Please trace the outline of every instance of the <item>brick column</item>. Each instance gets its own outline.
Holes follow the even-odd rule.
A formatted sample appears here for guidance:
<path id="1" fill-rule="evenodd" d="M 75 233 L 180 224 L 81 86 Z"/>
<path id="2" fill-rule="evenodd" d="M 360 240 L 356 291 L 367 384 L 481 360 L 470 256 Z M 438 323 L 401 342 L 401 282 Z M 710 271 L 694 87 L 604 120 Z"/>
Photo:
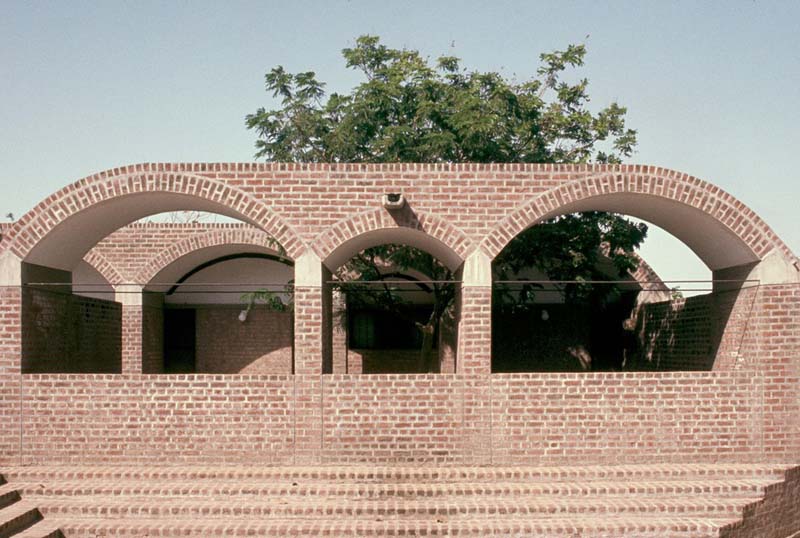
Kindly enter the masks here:
<path id="1" fill-rule="evenodd" d="M 456 363 L 456 372 L 464 374 L 491 374 L 491 300 L 492 294 L 491 259 L 481 251 L 475 251 L 467 259 L 464 265 L 459 304 L 458 341 Z"/>
<path id="2" fill-rule="evenodd" d="M 322 264 L 318 256 L 313 251 L 307 251 L 295 261 L 294 334 L 295 375 L 320 375 L 323 371 L 323 363 L 330 364 L 331 342 L 331 299 L 330 287 L 324 283 L 330 278 L 330 273 Z"/>
<path id="3" fill-rule="evenodd" d="M 143 372 L 143 351 L 142 347 L 143 317 L 143 306 L 142 287 L 135 285 L 120 285 L 115 288 L 115 301 L 122 304 L 122 344 L 121 373 L 126 374 L 139 374 Z"/>
<path id="4" fill-rule="evenodd" d="M 322 450 L 322 375 L 324 366 L 330 366 L 331 341 L 331 299 L 330 288 L 325 283 L 330 277 L 330 272 L 324 268 L 318 256 L 312 251 L 308 251 L 295 260 L 294 333 L 294 371 L 295 447 L 294 464 L 315 464 L 321 462 Z"/>
<path id="5" fill-rule="evenodd" d="M 474 465 L 487 465 L 492 463 L 491 398 L 491 304 L 492 293 L 491 259 L 482 251 L 475 251 L 466 260 L 461 272 L 462 285 L 459 299 L 456 371 L 460 375 L 463 385 L 463 439 L 464 463 Z"/>
<path id="6" fill-rule="evenodd" d="M 15 465 L 21 462 L 20 434 L 21 422 L 20 404 L 21 398 L 20 394 L 22 321 L 21 260 L 8 251 L 0 255 L 0 431 L 4 432 L 0 437 L 0 465 Z"/>

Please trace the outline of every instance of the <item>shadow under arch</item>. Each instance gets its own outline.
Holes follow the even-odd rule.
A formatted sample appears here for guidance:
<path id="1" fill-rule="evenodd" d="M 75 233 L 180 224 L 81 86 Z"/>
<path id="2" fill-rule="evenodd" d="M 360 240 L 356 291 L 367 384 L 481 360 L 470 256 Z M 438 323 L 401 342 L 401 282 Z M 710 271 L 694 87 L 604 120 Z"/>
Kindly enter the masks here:
<path id="1" fill-rule="evenodd" d="M 657 357 L 648 363 L 640 362 L 640 368 L 671 370 L 725 370 L 741 367 L 748 359 L 741 356 L 740 345 L 747 328 L 748 314 L 757 296 L 758 285 L 797 281 L 796 257 L 760 217 L 734 197 L 706 182 L 675 172 L 652 168 L 622 167 L 619 173 L 611 172 L 564 184 L 538 195 L 519 207 L 492 230 L 482 242 L 482 248 L 494 259 L 517 234 L 543 221 L 562 215 L 586 211 L 606 211 L 637 217 L 661 227 L 688 246 L 713 273 L 714 284 L 709 295 L 663 302 L 660 313 L 653 307 L 641 317 L 652 326 L 638 329 L 647 334 L 649 341 L 648 357 Z"/>

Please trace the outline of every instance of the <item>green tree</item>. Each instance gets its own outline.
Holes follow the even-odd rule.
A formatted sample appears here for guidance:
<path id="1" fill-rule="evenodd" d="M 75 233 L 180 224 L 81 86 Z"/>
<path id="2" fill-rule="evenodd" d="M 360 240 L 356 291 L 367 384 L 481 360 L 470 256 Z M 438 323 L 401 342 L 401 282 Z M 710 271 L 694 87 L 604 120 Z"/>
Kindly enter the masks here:
<path id="1" fill-rule="evenodd" d="M 278 109 L 261 108 L 246 116 L 246 126 L 257 133 L 256 158 L 285 162 L 443 162 L 616 163 L 631 155 L 636 144 L 636 131 L 625 127 L 626 108 L 613 103 L 594 113 L 589 107 L 588 80 L 569 82 L 563 78 L 567 71 L 584 65 L 585 45 L 570 45 L 566 49 L 540 55 L 541 64 L 534 77 L 519 82 L 496 72 L 469 71 L 453 56 L 441 56 L 433 64 L 416 50 L 388 48 L 375 36 L 359 36 L 354 47 L 342 50 L 347 67 L 360 71 L 364 80 L 347 94 L 327 93 L 313 71 L 291 74 L 279 65 L 265 75 L 266 90 L 281 101 Z M 591 280 L 596 277 L 596 261 L 604 245 L 620 275 L 637 265 L 632 252 L 646 236 L 646 227 L 614 214 L 592 212 L 558 217 L 522 233 L 495 261 L 496 272 L 510 278 L 524 266 L 538 266 L 553 280 Z M 361 283 L 386 280 L 381 267 L 390 264 L 401 270 L 415 269 L 435 280 L 452 280 L 453 274 L 430 255 L 402 245 L 385 245 L 364 251 L 340 270 L 340 277 Z M 403 298 L 388 284 L 377 286 L 364 284 L 354 295 L 369 305 L 402 314 Z M 425 336 L 421 357 L 427 356 L 431 338 L 454 298 L 453 286 L 436 286 L 432 318 L 417 324 Z M 523 287 L 519 289 L 501 288 L 497 300 L 523 306 L 530 304 L 535 289 Z M 576 302 L 591 296 L 586 286 L 564 286 L 565 299 Z"/>

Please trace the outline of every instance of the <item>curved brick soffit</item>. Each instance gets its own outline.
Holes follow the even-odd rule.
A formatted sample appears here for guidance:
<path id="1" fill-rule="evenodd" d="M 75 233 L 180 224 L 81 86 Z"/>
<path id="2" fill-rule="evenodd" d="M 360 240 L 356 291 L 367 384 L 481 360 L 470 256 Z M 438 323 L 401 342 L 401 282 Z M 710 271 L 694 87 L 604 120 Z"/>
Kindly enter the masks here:
<path id="1" fill-rule="evenodd" d="M 619 170 L 595 175 L 569 182 L 542 193 L 519 207 L 491 230 L 481 243 L 481 249 L 493 258 L 517 235 L 549 214 L 570 203 L 602 195 L 617 193 L 635 193 L 660 197 L 701 210 L 719 222 L 737 236 L 760 260 L 775 248 L 790 260 L 797 260 L 796 256 L 764 221 L 746 205 L 718 187 L 686 174 L 661 168 L 633 166 L 628 169 L 624 166 Z"/>
<path id="2" fill-rule="evenodd" d="M 125 283 L 125 279 L 117 269 L 114 264 L 110 262 L 107 258 L 100 253 L 94 250 L 92 250 L 84 256 L 83 261 L 87 263 L 100 273 L 103 277 L 110 285 L 115 286 Z"/>
<path id="3" fill-rule="evenodd" d="M 274 250 L 270 243 L 272 236 L 261 229 L 239 227 L 233 228 L 215 229 L 195 234 L 182 240 L 163 250 L 148 260 L 145 265 L 134 277 L 134 283 L 144 285 L 148 284 L 159 272 L 178 259 L 192 252 L 206 248 L 230 244 L 249 245 L 268 248 Z"/>
<path id="4" fill-rule="evenodd" d="M 41 202 L 17 221 L 0 245 L 0 251 L 9 249 L 23 260 L 48 233 L 66 219 L 102 202 L 135 194 L 154 192 L 181 194 L 191 196 L 226 206 L 274 237 L 283 247 L 290 257 L 295 258 L 305 252 L 306 246 L 300 235 L 266 204 L 247 193 L 223 182 L 181 171 L 174 172 L 161 169 L 166 165 L 150 164 L 141 164 L 105 171 L 82 179 L 56 192 Z"/>
<path id="5" fill-rule="evenodd" d="M 395 218 L 384 207 L 359 213 L 339 221 L 315 237 L 310 246 L 324 262 L 334 251 L 346 242 L 363 234 L 383 229 L 406 228 L 422 232 L 439 241 L 450 249 L 463 260 L 476 248 L 476 244 L 462 231 L 447 221 L 428 212 L 416 212 L 412 218 Z"/>

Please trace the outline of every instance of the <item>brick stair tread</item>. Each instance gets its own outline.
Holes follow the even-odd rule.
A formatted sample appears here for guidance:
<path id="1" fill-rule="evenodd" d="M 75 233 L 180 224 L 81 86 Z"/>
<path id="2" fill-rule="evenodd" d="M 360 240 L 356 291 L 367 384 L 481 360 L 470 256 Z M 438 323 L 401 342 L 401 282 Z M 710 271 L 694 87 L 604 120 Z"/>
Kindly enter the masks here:
<path id="1" fill-rule="evenodd" d="M 187 498 L 168 499 L 126 496 L 117 498 L 97 497 L 66 498 L 60 497 L 34 497 L 35 503 L 46 517 L 65 515 L 76 517 L 145 517 L 246 519 L 256 517 L 286 518 L 371 517 L 380 516 L 405 518 L 438 516 L 466 518 L 520 516 L 533 516 L 561 514 L 651 514 L 709 516 L 738 515 L 747 504 L 754 502 L 759 498 L 723 499 L 712 497 L 691 496 L 666 500 L 645 500 L 622 496 L 588 499 L 553 496 L 516 498 L 512 499 L 458 500 L 447 502 L 429 499 L 414 501 L 353 500 L 348 502 L 322 502 L 314 497 L 289 501 L 278 499 L 258 499 L 245 502 L 227 499 Z"/>
<path id="2" fill-rule="evenodd" d="M 18 488 L 7 483 L 5 484 L 0 484 L 0 508 L 4 507 L 20 500 L 20 496 L 18 492 Z"/>
<path id="3" fill-rule="evenodd" d="M 399 483 L 301 482 L 227 479 L 221 480 L 126 480 L 122 479 L 52 480 L 19 480 L 14 482 L 16 488 L 24 495 L 136 495 L 183 496 L 187 495 L 254 496 L 292 496 L 315 495 L 319 497 L 415 497 L 539 495 L 602 495 L 613 494 L 660 495 L 711 494 L 737 496 L 763 492 L 764 487 L 779 480 L 764 478 L 728 478 L 713 480 L 591 481 L 571 481 L 529 484 L 520 482 L 437 483 L 425 484 Z"/>
<path id="4" fill-rule="evenodd" d="M 686 477 L 692 476 L 706 478 L 767 476 L 781 478 L 791 464 L 679 464 L 637 465 L 564 466 L 556 467 L 539 466 L 493 467 L 369 467 L 365 466 L 337 467 L 265 467 L 241 465 L 208 467 L 179 466 L 39 466 L 6 468 L 2 471 L 11 480 L 35 477 L 66 479 L 106 478 L 111 479 L 137 478 L 146 479 L 240 479 L 244 478 L 279 479 L 376 481 L 389 480 L 405 480 L 417 482 L 426 480 L 447 481 L 505 480 L 558 480 L 563 479 L 602 480 L 641 477 L 653 478 Z"/>
<path id="5" fill-rule="evenodd" d="M 31 524 L 37 520 L 42 519 L 38 511 L 36 505 L 25 500 L 20 500 L 0 509 L 0 537 L 10 529 L 17 529 Z"/>
<path id="6" fill-rule="evenodd" d="M 488 534 L 520 537 L 527 536 L 574 536 L 577 531 L 582 537 L 597 536 L 619 536 L 649 538 L 693 538 L 717 536 L 718 529 L 736 520 L 731 518 L 646 517 L 622 517 L 604 518 L 596 516 L 571 515 L 567 518 L 527 518 L 523 519 L 438 521 L 424 520 L 361 521 L 331 520 L 299 520 L 295 519 L 260 521 L 247 519 L 241 522 L 173 521 L 134 518 L 116 519 L 101 518 L 81 520 L 53 519 L 53 523 L 59 523 L 67 537 L 102 535 L 144 536 L 150 534 L 161 536 L 343 536 L 417 535 L 438 536 L 459 535 L 484 536 Z"/>
<path id="7" fill-rule="evenodd" d="M 60 538 L 63 536 L 56 522 L 45 520 L 41 520 L 25 530 L 16 534 L 14 534 L 12 538 Z"/>

